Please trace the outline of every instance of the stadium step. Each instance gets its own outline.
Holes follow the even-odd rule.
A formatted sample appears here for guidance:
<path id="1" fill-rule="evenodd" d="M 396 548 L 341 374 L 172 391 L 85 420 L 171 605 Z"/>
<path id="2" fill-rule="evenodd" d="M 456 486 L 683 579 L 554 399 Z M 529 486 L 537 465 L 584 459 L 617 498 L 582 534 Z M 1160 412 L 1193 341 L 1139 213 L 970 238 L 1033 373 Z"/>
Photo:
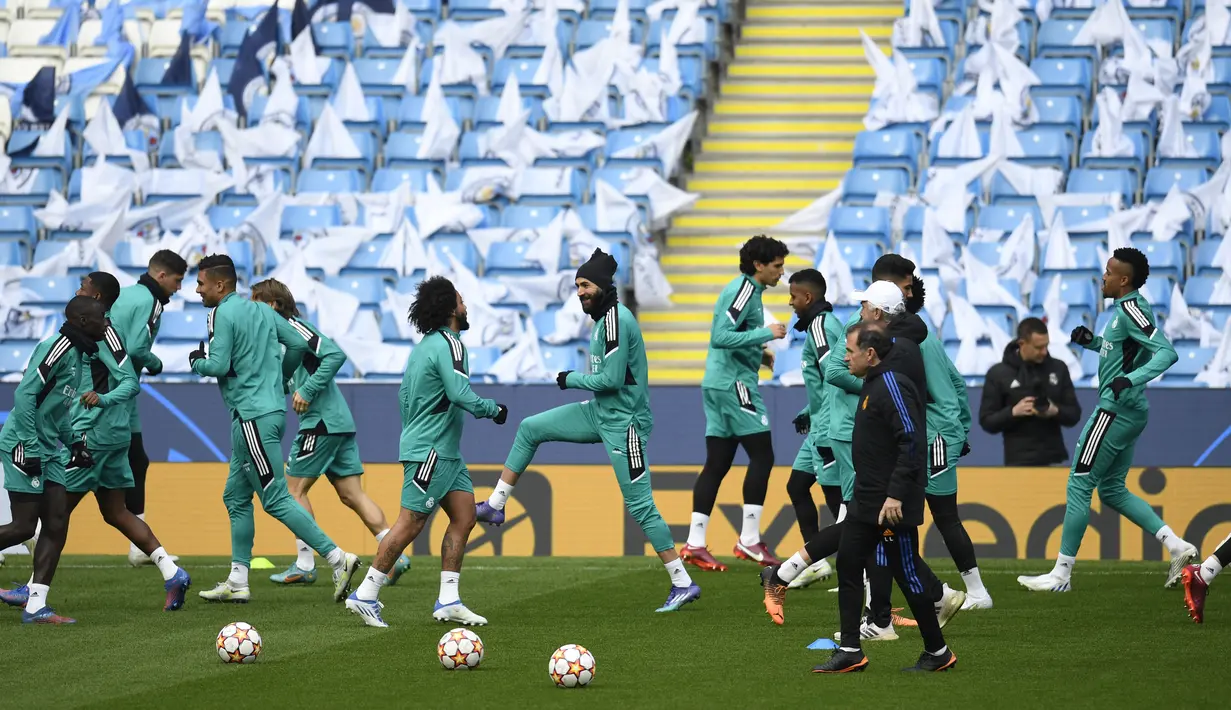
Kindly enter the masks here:
<path id="1" fill-rule="evenodd" d="M 691 174 L 682 181 L 688 191 L 701 194 L 693 209 L 673 220 L 662 259 L 663 271 L 673 287 L 672 309 L 641 309 L 652 383 L 699 383 L 703 374 L 714 305 L 721 290 L 738 274 L 739 248 L 751 235 L 770 232 L 782 220 L 838 186 L 851 162 L 854 135 L 861 129 L 874 83 L 874 73 L 866 62 L 859 32 L 861 27 L 887 53 L 893 21 L 904 14 L 901 0 L 876 0 L 856 4 L 848 0 L 750 0 L 727 76 L 720 86 Z M 763 304 L 781 322 L 789 320 L 788 291 L 781 287 L 764 292 Z M 786 261 L 789 271 L 811 266 L 811 261 L 791 255 Z"/>

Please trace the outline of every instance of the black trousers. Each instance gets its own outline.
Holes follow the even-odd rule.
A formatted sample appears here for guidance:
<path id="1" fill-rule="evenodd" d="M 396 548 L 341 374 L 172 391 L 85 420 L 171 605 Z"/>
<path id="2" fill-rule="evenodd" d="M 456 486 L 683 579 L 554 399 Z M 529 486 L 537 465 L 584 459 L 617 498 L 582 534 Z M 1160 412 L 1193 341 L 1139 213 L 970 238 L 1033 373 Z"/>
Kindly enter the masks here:
<path id="1" fill-rule="evenodd" d="M 916 526 L 898 526 L 893 528 L 847 519 L 844 523 L 837 561 L 842 648 L 860 648 L 860 624 L 863 613 L 863 577 L 865 568 L 873 554 L 890 569 L 917 620 L 926 651 L 936 652 L 945 646 L 934 606 L 942 594 L 942 584 L 918 554 L 918 530 Z"/>

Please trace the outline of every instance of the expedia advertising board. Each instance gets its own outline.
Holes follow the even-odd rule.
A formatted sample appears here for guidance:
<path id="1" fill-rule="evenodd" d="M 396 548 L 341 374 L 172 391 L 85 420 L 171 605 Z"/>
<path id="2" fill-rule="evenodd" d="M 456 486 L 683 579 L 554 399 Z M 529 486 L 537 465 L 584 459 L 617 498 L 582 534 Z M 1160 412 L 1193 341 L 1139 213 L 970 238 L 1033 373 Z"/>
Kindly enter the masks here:
<path id="1" fill-rule="evenodd" d="M 597 465 L 532 465 L 522 477 L 508 506 L 508 522 L 500 529 L 476 526 L 467 554 L 521 556 L 615 556 L 652 554 L 635 522 L 626 514 L 611 468 Z M 960 468 L 959 493 L 963 516 L 980 558 L 1054 558 L 1058 551 L 1068 469 Z M 180 555 L 229 555 L 229 521 L 221 499 L 227 468 L 221 463 L 156 463 L 150 468 L 146 515 L 167 548 Z M 1231 468 L 1134 468 L 1128 476 L 1127 487 L 1150 503 L 1179 534 L 1208 551 L 1231 531 Z M 1165 555 L 1159 543 L 1111 510 L 1103 512 L 1096 495 L 1088 531 L 1079 555 L 1082 559 L 1161 560 Z M 697 466 L 662 466 L 651 469 L 656 500 L 678 543 L 686 537 Z M 376 543 L 352 512 L 344 508 L 324 479 L 312 489 L 311 502 L 323 529 L 345 548 L 370 557 Z M 784 489 L 790 468 L 780 466 L 774 470 L 763 518 L 764 540 L 782 556 L 798 549 L 802 542 Z M 128 543 L 100 519 L 96 507 L 87 503 L 74 514 L 66 554 L 121 554 Z M 742 467 L 735 467 L 723 485 L 710 525 L 709 546 L 721 556 L 732 548 L 739 532 Z M 364 477 L 365 487 L 391 519 L 396 516 L 402 481 L 402 467 L 395 464 L 370 464 Z M 294 554 L 293 534 L 269 516 L 258 514 L 255 554 L 284 557 Z M 435 514 L 428 533 L 412 546 L 415 555 L 437 555 L 447 519 Z M 477 497 L 486 497 L 499 477 L 499 465 L 471 465 Z M 924 556 L 948 557 L 940 535 L 926 523 Z M 815 500 L 822 501 L 819 488 L 813 488 Z M 824 510 L 821 524 L 832 521 Z"/>

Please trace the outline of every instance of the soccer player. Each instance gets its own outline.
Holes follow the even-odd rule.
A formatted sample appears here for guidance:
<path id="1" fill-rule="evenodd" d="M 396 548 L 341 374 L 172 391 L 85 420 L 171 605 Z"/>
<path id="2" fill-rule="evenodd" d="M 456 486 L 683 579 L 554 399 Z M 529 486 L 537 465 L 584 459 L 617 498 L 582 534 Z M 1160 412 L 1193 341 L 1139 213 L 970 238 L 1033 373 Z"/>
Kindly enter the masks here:
<path id="1" fill-rule="evenodd" d="M 835 353 L 830 344 L 841 341 L 842 325 L 832 311 L 832 306 L 826 299 L 826 283 L 822 274 L 814 269 L 804 269 L 790 276 L 790 304 L 797 317 L 795 329 L 806 334 L 801 363 L 809 405 L 794 421 L 797 433 L 807 435 L 793 464 L 787 490 L 795 510 L 803 541 L 811 540 L 819 531 L 818 510 L 812 499 L 810 489 L 814 483 L 820 483 L 826 504 L 834 518 L 838 518 L 843 497 L 842 484 L 828 437 L 830 401 L 836 396 L 836 389 L 825 381 L 823 371 L 827 359 Z M 790 588 L 801 588 L 830 577 L 833 571 L 826 559 L 821 559 L 808 566 L 788 583 Z"/>
<path id="2" fill-rule="evenodd" d="M 1198 556 L 1198 550 L 1168 527 L 1149 504 L 1126 489 L 1125 480 L 1132 461 L 1135 444 L 1148 422 L 1148 407 L 1144 384 L 1160 376 L 1179 359 L 1176 352 L 1156 322 L 1150 305 L 1139 290 L 1147 281 L 1150 269 L 1146 256 L 1135 248 L 1119 248 L 1108 259 L 1103 277 L 1102 297 L 1113 299 L 1115 316 L 1099 337 L 1082 325 L 1071 332 L 1071 342 L 1100 353 L 1098 370 L 1099 400 L 1077 443 L 1066 492 L 1067 498 L 1058 560 L 1051 572 L 1037 576 L 1019 576 L 1017 581 L 1031 591 L 1069 592 L 1072 568 L 1088 523 L 1092 493 L 1097 487 L 1101 504 L 1109 506 L 1158 539 L 1170 552 L 1171 563 L 1164 586 L 1171 587 L 1177 583 L 1185 566 Z"/>
<path id="3" fill-rule="evenodd" d="M 765 288 L 777 286 L 784 269 L 784 260 L 790 251 L 783 242 L 764 236 L 754 236 L 740 248 L 740 275 L 724 288 L 715 307 L 702 387 L 703 406 L 706 418 L 706 461 L 694 486 L 692 515 L 687 544 L 679 551 L 682 559 L 704 570 L 726 571 L 726 565 L 716 560 L 706 548 L 706 529 L 723 479 L 730 470 L 737 448 L 742 445 L 750 458 L 743 486 L 743 509 L 741 534 L 734 549 L 735 556 L 767 566 L 781 564 L 760 538 L 760 520 L 774 459 L 768 414 L 758 390 L 758 373 L 761 366 L 773 367 L 773 355 L 765 346 L 769 341 L 786 337 L 786 327 L 780 324 L 765 326 L 761 295 Z"/>
<path id="4" fill-rule="evenodd" d="M 1213 554 L 1200 565 L 1190 565 L 1184 568 L 1182 576 L 1185 590 L 1185 604 L 1190 616 L 1195 623 L 1202 624 L 1204 617 L 1204 607 L 1210 584 L 1226 565 L 1231 565 L 1231 535 L 1227 535 Z"/>
<path id="5" fill-rule="evenodd" d="M 85 436 L 94 463 L 90 467 L 66 468 L 64 485 L 67 492 L 67 507 L 70 515 L 88 492 L 93 492 L 103 520 L 123 534 L 156 565 L 163 578 L 166 596 L 163 610 L 174 611 L 183 607 L 186 593 L 191 584 L 190 576 L 174 562 L 145 521 L 129 511 L 126 506 L 126 492 L 135 484 L 129 462 L 131 407 L 139 390 L 134 364 L 116 330 L 109 324 L 98 353 L 83 357 L 83 371 L 79 377 L 81 397 L 70 408 L 71 430 Z M 122 292 L 115 277 L 107 272 L 93 272 L 83 278 L 77 295 L 97 299 L 110 311 Z"/>
<path id="6" fill-rule="evenodd" d="M 328 561 L 333 569 L 334 599 L 341 602 L 359 565 L 358 557 L 339 548 L 320 529 L 310 515 L 288 494 L 281 459 L 281 441 L 286 415 L 281 347 L 294 347 L 295 342 L 279 343 L 276 313 L 268 307 L 242 299 L 236 294 L 237 276 L 232 259 L 226 255 L 209 255 L 199 262 L 197 293 L 211 310 L 207 322 L 209 334 L 208 351 L 204 342 L 189 357 L 191 369 L 197 375 L 217 378 L 222 397 L 231 414 L 232 450 L 229 473 L 223 496 L 231 522 L 232 564 L 228 578 L 211 590 L 198 593 L 206 601 L 244 603 L 251 599 L 248 578 L 254 534 L 253 493 L 259 497 L 264 510 L 289 528 Z"/>
<path id="7" fill-rule="evenodd" d="M 411 352 L 399 391 L 402 426 L 399 459 L 405 468 L 400 516 L 381 542 L 375 558 L 358 589 L 346 601 L 346 607 L 371 627 L 388 627 L 381 614 L 380 588 L 386 584 L 400 555 L 423 530 L 437 505 L 450 518 L 441 545 L 442 564 L 439 591 L 432 615 L 435 620 L 485 626 L 487 619 L 469 610 L 459 599 L 460 572 L 467 541 L 475 523 L 475 503 L 471 479 L 459 448 L 466 413 L 504 425 L 508 408 L 474 393 L 469 384 L 468 353 L 459 335 L 469 327 L 464 299 L 448 279 L 437 276 L 420 283 L 408 317 L 424 338 Z"/>
<path id="8" fill-rule="evenodd" d="M 657 612 L 672 612 L 700 598 L 701 589 L 691 579 L 675 548 L 669 529 L 652 499 L 651 473 L 644 452 L 653 424 L 647 381 L 647 363 L 641 331 L 632 313 L 619 302 L 613 279 L 617 268 L 615 259 L 598 249 L 577 271 L 575 281 L 583 310 L 595 321 L 590 342 L 589 373 L 559 372 L 556 382 L 561 389 L 578 389 L 594 393 L 594 399 L 561 406 L 522 420 L 498 484 L 488 500 L 477 507 L 477 520 L 498 526 L 505 522 L 505 505 L 520 475 L 527 469 L 539 445 L 546 442 L 602 443 L 609 456 L 629 515 L 636 520 L 666 568 L 672 583 L 667 599 Z"/>
<path id="9" fill-rule="evenodd" d="M 283 375 L 293 386 L 292 405 L 299 417 L 299 430 L 287 463 L 287 487 L 292 497 L 310 514 L 314 514 L 307 493 L 320 476 L 326 475 L 342 502 L 355 513 L 380 543 L 390 531 L 384 513 L 363 489 L 361 479 L 364 469 L 357 445 L 354 420 L 346 402 L 334 379 L 346 359 L 345 353 L 329 338 L 300 316 L 294 296 L 286 285 L 269 278 L 252 286 L 251 299 L 270 306 L 281 318 L 277 323 L 282 339 L 304 344 L 302 348 L 288 348 L 283 357 Z M 297 558 L 286 571 L 269 576 L 277 584 L 313 584 L 317 579 L 313 549 L 302 540 L 296 540 Z M 391 585 L 410 565 L 410 560 L 402 554 L 390 578 Z"/>
<path id="10" fill-rule="evenodd" d="M 856 464 L 856 479 L 838 555 L 841 643 L 828 661 L 812 669 L 819 673 L 863 672 L 869 663 L 861 648 L 860 616 L 863 609 L 861 590 L 862 572 L 873 552 L 890 568 L 911 609 L 916 613 L 925 649 L 910 671 L 939 672 L 955 667 L 957 659 L 945 643 L 938 618 L 932 614 L 932 600 L 940 596 L 942 585 L 919 555 L 917 529 L 923 521 L 924 494 L 927 480 L 925 403 L 926 393 L 915 384 L 923 377 L 923 362 L 918 349 L 908 339 L 890 337 L 878 323 L 862 323 L 847 334 L 845 350 L 850 373 L 866 379 L 853 430 L 852 449 Z M 892 354 L 904 348 L 911 352 Z"/>
<path id="11" fill-rule="evenodd" d="M 959 458 L 969 452 L 968 438 L 972 417 L 964 381 L 938 339 L 917 314 L 923 307 L 926 295 L 923 281 L 914 275 L 915 263 L 897 254 L 888 254 L 879 258 L 873 268 L 873 278 L 892 282 L 902 291 L 907 313 L 892 319 L 888 326 L 889 335 L 908 337 L 920 346 L 926 373 L 926 416 L 929 466 L 926 501 L 934 522 L 962 577 L 967 591 L 963 609 L 990 609 L 994 603 L 982 582 L 973 543 L 958 513 L 957 488 L 957 467 Z M 875 566 L 869 572 L 871 601 L 870 621 L 882 630 L 892 623 L 890 603 L 891 577 L 885 567 Z"/>
<path id="12" fill-rule="evenodd" d="M 11 506 L 12 522 L 0 527 L 0 550 L 25 541 L 33 536 L 37 522 L 41 521 L 43 530 L 33 551 L 34 572 L 22 617 L 23 623 L 72 624 L 76 620 L 58 615 L 47 604 L 49 591 L 67 535 L 68 519 L 63 463 L 57 453 L 57 440 L 66 429 L 69 404 L 75 398 L 80 375 L 86 366 L 83 357 L 97 353 L 106 328 L 105 309 L 100 301 L 76 295 L 65 308 L 66 321 L 57 334 L 41 342 L 34 350 L 21 382 L 15 390 L 12 407 L 0 433 L 0 461 Z M 86 440 L 76 440 L 72 445 L 68 465 L 72 467 L 86 466 L 91 462 Z"/>
<path id="13" fill-rule="evenodd" d="M 152 352 L 151 348 L 159 329 L 162 313 L 172 296 L 180 290 L 188 267 L 183 257 L 171 250 L 160 250 L 149 259 L 147 272 L 139 276 L 138 283 L 121 289 L 119 297 L 109 311 L 111 324 L 120 337 L 139 377 L 143 370 L 150 375 L 159 375 L 163 369 L 162 361 Z M 145 495 L 146 479 L 150 461 L 144 448 L 137 399 L 129 401 L 131 442 L 128 448 L 128 458 L 134 485 L 126 490 L 125 501 L 127 509 L 141 520 L 145 520 Z M 136 543 L 130 543 L 128 562 L 134 566 L 153 563 L 150 557 L 140 549 Z M 178 559 L 174 556 L 170 556 L 172 563 Z"/>

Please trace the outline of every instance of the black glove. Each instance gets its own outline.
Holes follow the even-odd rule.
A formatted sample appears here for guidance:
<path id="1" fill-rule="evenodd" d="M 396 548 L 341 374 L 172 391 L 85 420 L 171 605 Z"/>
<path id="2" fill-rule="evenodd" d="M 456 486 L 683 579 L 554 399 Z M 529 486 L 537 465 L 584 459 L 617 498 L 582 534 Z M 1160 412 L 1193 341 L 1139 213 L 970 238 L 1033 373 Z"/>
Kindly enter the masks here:
<path id="1" fill-rule="evenodd" d="M 493 422 L 498 425 L 504 425 L 507 419 L 508 411 L 507 405 L 498 404 L 498 413 L 493 418 Z"/>
<path id="2" fill-rule="evenodd" d="M 86 441 L 84 439 L 74 442 L 70 447 L 70 459 L 65 469 L 86 469 L 94 467 L 94 460 L 87 447 Z"/>
<path id="3" fill-rule="evenodd" d="M 1094 333 L 1089 329 L 1083 325 L 1075 328 L 1071 333 L 1071 342 L 1084 347 L 1092 343 L 1094 338 Z"/>
<path id="4" fill-rule="evenodd" d="M 163 366 L 160 361 L 156 366 L 148 364 L 146 365 L 145 369 L 148 374 L 152 376 L 156 376 L 161 374 L 163 370 Z"/>
<path id="5" fill-rule="evenodd" d="M 968 442 L 964 442 L 963 446 L 960 453 L 960 457 L 964 457 L 971 452 L 971 448 Z"/>
<path id="6" fill-rule="evenodd" d="M 15 461 L 15 465 L 26 475 L 30 477 L 37 477 L 42 475 L 41 459 L 36 457 L 26 457 L 22 463 L 18 464 Z"/>
<path id="7" fill-rule="evenodd" d="M 1109 388 L 1113 394 L 1116 401 L 1118 401 L 1121 392 L 1132 387 L 1132 383 L 1128 378 L 1121 376 L 1113 379 L 1109 384 Z"/>
<path id="8" fill-rule="evenodd" d="M 198 349 L 192 351 L 189 355 L 190 367 L 194 365 L 197 360 L 204 359 L 206 358 L 205 347 L 204 341 L 200 341 Z"/>
<path id="9" fill-rule="evenodd" d="M 792 420 L 797 434 L 806 435 L 810 432 L 810 416 L 806 413 L 802 413 Z"/>
<path id="10" fill-rule="evenodd" d="M 573 371 L 563 371 L 558 373 L 556 380 L 558 387 L 562 390 L 567 389 L 566 381 L 568 374 Z"/>

